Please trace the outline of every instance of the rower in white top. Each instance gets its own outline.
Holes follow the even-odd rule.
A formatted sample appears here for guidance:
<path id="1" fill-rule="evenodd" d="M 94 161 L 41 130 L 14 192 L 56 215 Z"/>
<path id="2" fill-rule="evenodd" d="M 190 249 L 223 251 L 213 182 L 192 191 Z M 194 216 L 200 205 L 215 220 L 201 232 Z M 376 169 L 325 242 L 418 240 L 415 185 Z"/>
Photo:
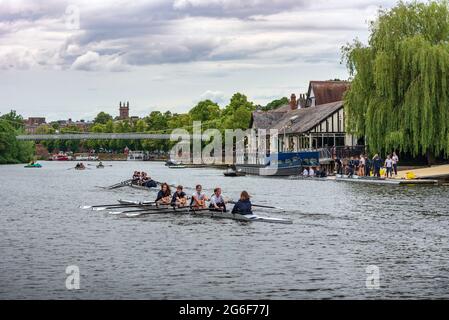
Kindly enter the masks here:
<path id="1" fill-rule="evenodd" d="M 224 198 L 223 200 L 222 192 L 221 188 L 218 187 L 214 189 L 214 194 L 211 196 L 209 208 L 213 211 L 215 211 L 226 212 L 226 204 Z"/>
<path id="2" fill-rule="evenodd" d="M 207 208 L 206 201 L 210 200 L 208 198 L 202 190 L 202 186 L 201 185 L 197 185 L 196 187 L 196 191 L 193 193 L 191 203 L 191 207 L 195 209 L 203 209 Z"/>

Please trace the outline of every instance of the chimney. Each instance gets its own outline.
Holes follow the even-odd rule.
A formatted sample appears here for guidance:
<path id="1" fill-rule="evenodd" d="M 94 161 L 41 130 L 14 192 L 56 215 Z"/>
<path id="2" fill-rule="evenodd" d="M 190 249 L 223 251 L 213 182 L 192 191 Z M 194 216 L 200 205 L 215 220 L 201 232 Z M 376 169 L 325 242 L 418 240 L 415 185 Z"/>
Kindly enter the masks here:
<path id="1" fill-rule="evenodd" d="M 300 94 L 299 103 L 300 108 L 306 108 L 306 95 L 304 94 Z"/>
<path id="2" fill-rule="evenodd" d="M 290 104 L 290 109 L 292 110 L 296 110 L 298 108 L 296 96 L 297 95 L 293 94 L 291 95 Z"/>

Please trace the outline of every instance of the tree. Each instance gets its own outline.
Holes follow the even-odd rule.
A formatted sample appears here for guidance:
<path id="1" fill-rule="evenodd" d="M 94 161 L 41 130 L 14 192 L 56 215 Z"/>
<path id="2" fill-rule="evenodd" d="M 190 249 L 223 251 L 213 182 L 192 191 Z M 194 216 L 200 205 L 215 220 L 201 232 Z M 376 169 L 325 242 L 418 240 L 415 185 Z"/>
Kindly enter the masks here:
<path id="1" fill-rule="evenodd" d="M 345 111 L 347 115 L 347 126 L 350 132 L 361 137 L 365 136 L 370 149 L 373 152 L 397 150 L 405 152 L 410 152 L 414 155 L 449 155 L 449 5 L 446 0 L 421 3 L 415 1 L 408 3 L 401 2 L 391 10 L 380 11 L 376 20 L 371 23 L 369 44 L 364 46 L 358 39 L 343 48 L 343 57 L 353 78 L 350 89 L 345 96 Z"/>
<path id="2" fill-rule="evenodd" d="M 113 120 L 113 117 L 107 113 L 103 112 L 100 112 L 96 117 L 94 120 L 94 123 L 97 124 L 106 124 L 108 121 Z"/>
<path id="3" fill-rule="evenodd" d="M 200 101 L 197 105 L 190 110 L 189 113 L 190 116 L 192 121 L 199 121 L 206 122 L 210 120 L 214 120 L 219 118 L 221 113 L 220 108 L 218 105 L 210 100 L 203 100 L 205 101 Z"/>
<path id="4" fill-rule="evenodd" d="M 274 100 L 266 105 L 266 106 L 261 108 L 262 111 L 265 111 L 274 110 L 284 105 L 289 104 L 289 100 L 287 97 L 283 97 L 283 98 L 275 100 Z"/>
<path id="5" fill-rule="evenodd" d="M 11 121 L 11 119 L 18 119 L 16 113 L 9 113 L 9 116 L 3 115 L 5 116 L 0 117 L 0 164 L 17 163 L 23 163 L 27 162 L 31 160 L 34 154 L 34 143 L 30 142 L 20 141 L 15 138 L 20 133 L 24 133 L 20 126 L 17 122 Z M 12 114 L 14 118 L 9 118 Z"/>
<path id="6" fill-rule="evenodd" d="M 256 107 L 253 103 L 248 101 L 246 96 L 240 93 L 237 93 L 232 96 L 229 105 L 227 105 L 223 113 L 224 117 L 223 121 L 222 121 L 224 129 L 248 129 L 249 127 L 252 112 L 254 111 Z"/>
<path id="7" fill-rule="evenodd" d="M 15 129 L 20 129 L 24 127 L 23 117 L 16 112 L 15 110 L 11 110 L 10 112 L 1 116 L 0 118 L 4 120 L 9 122 L 11 126 Z"/>

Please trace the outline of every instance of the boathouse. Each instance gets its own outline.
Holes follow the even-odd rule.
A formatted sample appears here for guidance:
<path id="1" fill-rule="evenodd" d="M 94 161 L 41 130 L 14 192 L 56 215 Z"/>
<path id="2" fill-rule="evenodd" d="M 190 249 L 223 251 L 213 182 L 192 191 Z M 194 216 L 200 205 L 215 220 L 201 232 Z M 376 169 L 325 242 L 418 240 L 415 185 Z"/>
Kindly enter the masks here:
<path id="1" fill-rule="evenodd" d="M 357 139 L 345 131 L 345 117 L 343 97 L 351 83 L 344 81 L 311 81 L 307 93 L 300 95 L 298 100 L 295 94 L 292 94 L 289 103 L 274 110 L 253 112 L 250 125 L 252 129 L 278 129 L 278 143 L 277 150 L 281 153 L 309 151 L 320 151 L 320 159 L 329 162 L 332 158 L 332 150 L 347 148 L 354 148 L 357 144 Z M 245 162 L 254 163 L 249 154 Z M 258 146 L 248 146 L 248 150 L 255 150 Z"/>

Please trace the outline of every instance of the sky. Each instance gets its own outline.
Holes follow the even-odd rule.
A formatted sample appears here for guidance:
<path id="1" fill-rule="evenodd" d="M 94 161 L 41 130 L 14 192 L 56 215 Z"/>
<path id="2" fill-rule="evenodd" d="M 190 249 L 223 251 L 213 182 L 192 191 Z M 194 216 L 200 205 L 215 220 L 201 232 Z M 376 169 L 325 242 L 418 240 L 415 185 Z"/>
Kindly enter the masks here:
<path id="1" fill-rule="evenodd" d="M 234 92 L 245 93 L 252 102 L 262 105 L 282 97 L 306 92 L 310 80 L 348 79 L 349 75 L 341 59 L 340 47 L 356 38 L 366 42 L 368 37 L 368 22 L 375 18 L 379 8 L 391 8 L 396 2 L 392 0 L 189 0 L 0 0 L 0 114 L 15 110 L 24 116 L 44 116 L 50 121 L 69 118 L 91 120 L 101 110 L 117 116 L 119 101 L 130 101 L 130 115 L 144 116 L 155 110 L 177 112 L 186 112 L 200 100 L 211 99 L 224 108 Z"/>

